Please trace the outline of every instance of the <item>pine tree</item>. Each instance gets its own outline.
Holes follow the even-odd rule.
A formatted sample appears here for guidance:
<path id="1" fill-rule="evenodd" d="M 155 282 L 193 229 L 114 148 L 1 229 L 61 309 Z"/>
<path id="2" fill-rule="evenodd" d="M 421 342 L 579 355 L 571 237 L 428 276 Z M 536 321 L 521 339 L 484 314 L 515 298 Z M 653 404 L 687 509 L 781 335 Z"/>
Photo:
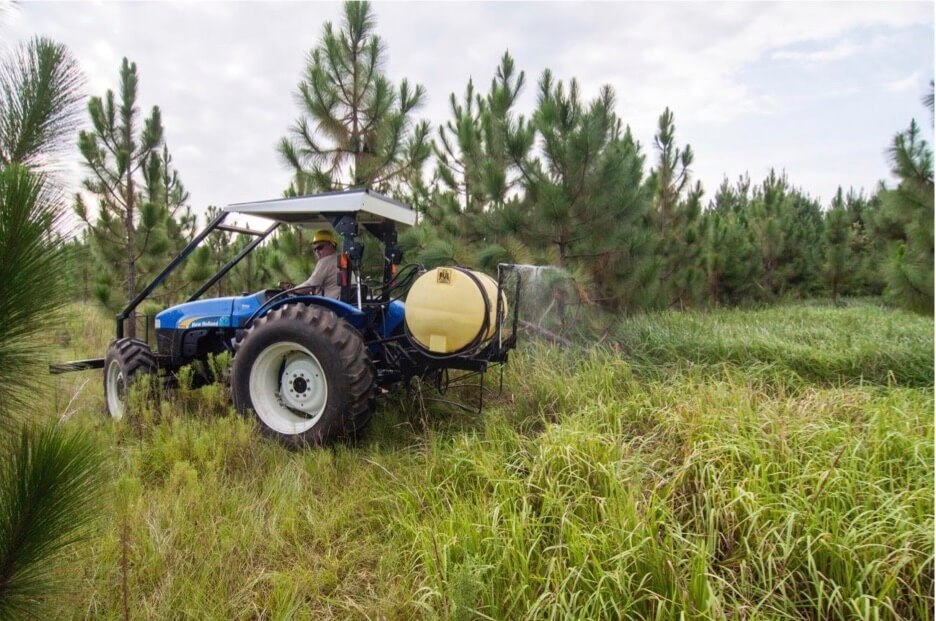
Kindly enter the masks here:
<path id="1" fill-rule="evenodd" d="M 98 197 L 99 216 L 94 224 L 80 195 L 76 197 L 75 211 L 80 218 L 91 227 L 93 245 L 101 260 L 111 270 L 105 275 L 109 281 L 98 287 L 96 293 L 101 301 L 113 309 L 134 298 L 141 287 L 141 260 L 145 261 L 148 256 L 164 256 L 170 246 L 164 228 L 164 214 L 158 205 L 144 199 L 143 191 L 148 188 L 143 176 L 145 167 L 151 171 L 157 167 L 158 151 L 163 141 L 163 130 L 159 108 L 155 106 L 140 126 L 137 104 L 138 77 L 136 65 L 124 58 L 120 70 L 120 102 L 115 102 L 114 91 L 108 90 L 104 98 L 92 97 L 87 105 L 94 130 L 79 132 L 79 147 L 90 175 L 84 180 L 84 188 Z M 126 334 L 133 338 L 136 333 L 136 315 L 131 313 Z M 111 298 L 109 284 L 115 284 L 126 297 Z"/>
<path id="2" fill-rule="evenodd" d="M 514 108 L 525 85 L 525 71 L 516 72 L 514 60 L 508 52 L 504 53 L 480 108 L 480 123 L 483 139 L 483 159 L 480 164 L 480 183 L 487 203 L 486 211 L 502 209 L 511 199 L 511 194 L 519 188 L 522 180 L 520 164 L 528 154 L 534 143 L 533 128 L 521 117 L 515 118 Z"/>
<path id="3" fill-rule="evenodd" d="M 0 333 L 0 416 L 27 404 L 44 376 L 39 338 L 54 319 L 54 311 L 67 301 L 67 290 L 60 286 L 60 280 L 69 280 L 68 265 L 56 227 L 61 221 L 61 197 L 52 177 L 40 171 L 55 164 L 57 155 L 76 126 L 83 79 L 74 58 L 65 46 L 43 38 L 34 38 L 0 59 L 0 316 L 4 317 L 4 328 Z"/>
<path id="4" fill-rule="evenodd" d="M 425 218 L 435 234 L 431 240 L 416 247 L 419 259 L 437 260 L 448 254 L 461 263 L 467 257 L 489 271 L 494 271 L 498 262 L 526 260 L 532 255 L 522 242 L 513 216 L 520 207 L 521 175 L 519 163 L 526 157 L 533 145 L 534 133 L 530 124 L 514 117 L 513 108 L 525 83 L 525 72 L 516 73 L 514 59 L 505 52 L 485 97 L 475 91 L 470 80 L 461 103 L 452 93 L 450 97 L 452 119 L 438 129 L 438 142 L 433 145 L 437 160 L 437 177 L 442 183 L 427 206 Z M 409 235 L 407 242 L 418 242 L 424 235 Z"/>
<path id="5" fill-rule="evenodd" d="M 480 124 L 480 108 L 485 104 L 475 91 L 473 81 L 469 80 L 462 103 L 451 93 L 449 101 L 453 118 L 438 128 L 438 142 L 433 142 L 432 148 L 436 158 L 436 186 L 422 212 L 418 226 L 405 232 L 401 239 L 403 247 L 408 254 L 424 264 L 431 266 L 455 263 L 472 266 L 476 259 L 473 246 L 483 237 L 482 222 L 485 201 L 481 187 L 480 172 L 483 155 L 483 136 Z"/>
<path id="6" fill-rule="evenodd" d="M 234 245 L 235 234 L 221 230 L 216 230 L 206 238 L 202 245 L 190 256 L 187 263 L 186 270 L 192 265 L 198 266 L 190 269 L 198 273 L 215 273 L 237 254 Z M 214 285 L 213 294 L 218 297 L 223 297 L 234 291 L 240 291 L 236 286 L 232 287 L 233 275 L 229 272 L 225 277 L 221 279 Z M 206 221 L 210 222 L 221 213 L 220 207 L 208 206 L 205 215 Z"/>
<path id="7" fill-rule="evenodd" d="M 838 189 L 829 210 L 825 213 L 823 254 L 824 256 L 823 275 L 833 301 L 837 300 L 841 292 L 847 286 L 854 268 L 849 241 L 850 226 L 846 209 L 846 205 L 841 188 Z"/>
<path id="8" fill-rule="evenodd" d="M 438 142 L 433 142 L 433 151 L 437 159 L 437 173 L 456 214 L 465 214 L 469 216 L 483 211 L 484 198 L 480 176 L 483 154 L 483 135 L 480 123 L 480 109 L 483 105 L 483 100 L 475 93 L 473 81 L 469 80 L 462 103 L 458 102 L 454 93 L 450 94 L 449 103 L 453 119 L 438 128 Z M 443 218 L 441 215 L 435 219 L 441 225 Z"/>
<path id="9" fill-rule="evenodd" d="M 70 430 L 60 422 L 14 430 L 13 420 L 36 403 L 36 389 L 43 381 L 42 334 L 55 325 L 57 311 L 67 300 L 68 289 L 59 284 L 69 277 L 62 237 L 55 230 L 64 210 L 61 194 L 51 178 L 37 170 L 55 165 L 55 156 L 74 128 L 82 79 L 74 59 L 65 46 L 38 37 L 0 60 L 0 314 L 5 320 L 0 336 L 0 524 L 0 619 L 45 618 L 41 605 L 61 593 L 61 573 L 56 562 L 62 551 L 88 533 L 84 528 L 96 515 L 102 460 L 93 437 Z"/>
<path id="10" fill-rule="evenodd" d="M 525 219 L 522 230 L 524 242 L 561 267 L 571 271 L 581 285 L 587 287 L 586 298 L 611 308 L 624 308 L 644 304 L 647 274 L 654 272 L 650 261 L 646 263 L 647 237 L 640 225 L 648 208 L 642 171 L 643 159 L 629 131 L 624 132 L 614 110 L 615 96 L 610 86 L 603 87 L 598 97 L 586 106 L 581 100 L 577 82 L 573 79 L 567 91 L 561 81 L 556 83 L 547 69 L 540 80 L 538 105 L 532 121 L 540 140 L 542 159 L 527 158 L 523 165 Z"/>
<path id="11" fill-rule="evenodd" d="M 277 281 L 267 267 L 268 263 L 267 258 L 271 251 L 268 245 L 261 245 L 249 254 L 239 263 L 235 266 L 221 282 L 227 282 L 224 286 L 228 295 L 258 290 Z M 239 235 L 233 241 L 230 248 L 231 258 L 238 253 L 248 244 L 252 241 L 247 235 Z"/>
<path id="12" fill-rule="evenodd" d="M 790 271 L 787 287 L 799 297 L 804 298 L 819 295 L 822 289 L 822 254 L 823 222 L 822 209 L 819 202 L 798 188 L 792 188 L 791 193 L 791 212 L 788 216 L 787 225 L 789 231 L 787 248 Z"/>
<path id="13" fill-rule="evenodd" d="M 849 226 L 848 243 L 852 259 L 852 275 L 846 291 L 848 295 L 866 295 L 881 296 L 885 286 L 883 268 L 887 255 L 887 240 L 875 231 L 876 216 L 880 210 L 880 201 L 877 195 L 868 198 L 861 193 L 850 190 L 845 199 L 845 207 Z"/>
<path id="14" fill-rule="evenodd" d="M 899 181 L 896 188 L 880 192 L 881 206 L 878 228 L 886 232 L 892 241 L 889 259 L 885 268 L 886 280 L 885 297 L 898 306 L 929 314 L 933 314 L 934 185 L 932 152 L 921 134 L 917 121 L 912 121 L 908 130 L 897 134 L 889 151 L 893 173 Z M 932 105 L 932 96 L 926 101 Z"/>
<path id="15" fill-rule="evenodd" d="M 144 169 L 145 190 L 142 195 L 145 203 L 154 206 L 157 212 L 159 225 L 157 234 L 164 235 L 166 244 L 165 252 L 157 252 L 155 246 L 152 252 L 143 254 L 140 259 L 140 273 L 147 281 L 165 267 L 167 261 L 180 252 L 196 234 L 196 218 L 189 204 L 189 194 L 181 180 L 179 173 L 172 165 L 172 158 L 167 145 L 163 144 L 159 156 L 150 156 Z M 189 289 L 193 283 L 209 278 L 213 272 L 196 260 L 189 260 L 184 270 L 178 270 L 169 276 L 160 288 L 151 296 L 160 306 L 168 306 Z"/>
<path id="16" fill-rule="evenodd" d="M 68 258 L 66 262 L 69 266 L 69 277 L 64 284 L 67 288 L 69 299 L 74 300 L 89 301 L 93 300 L 92 290 L 95 273 L 94 266 L 94 259 L 90 246 L 89 233 L 84 229 L 71 238 L 65 241 L 64 250 Z"/>
<path id="17" fill-rule="evenodd" d="M 165 210 L 169 236 L 173 244 L 173 251 L 180 251 L 195 234 L 196 218 L 189 204 L 190 195 L 181 180 L 179 173 L 172 165 L 172 158 L 167 145 L 164 144 L 159 158 L 150 158 L 145 178 L 147 186 L 147 200 L 158 205 Z"/>
<path id="18" fill-rule="evenodd" d="M 704 276 L 701 268 L 702 239 L 698 222 L 701 211 L 702 184 L 691 185 L 691 167 L 694 157 L 690 144 L 681 149 L 676 145 L 673 113 L 667 107 L 658 119 L 658 132 L 654 137 L 655 145 L 659 155 L 657 166 L 651 171 L 651 185 L 654 189 L 654 204 L 655 226 L 659 233 L 659 252 L 663 265 L 661 276 L 667 306 L 685 307 L 699 301 L 704 285 Z"/>
<path id="19" fill-rule="evenodd" d="M 732 187 L 725 179 L 716 193 L 712 203 L 702 217 L 702 223 L 705 232 L 703 258 L 706 275 L 706 291 L 709 301 L 720 304 L 735 305 L 757 297 L 757 285 L 761 275 L 761 261 L 753 233 L 748 224 L 750 205 L 750 180 L 744 175 Z"/>
<path id="20" fill-rule="evenodd" d="M 421 85 L 412 86 L 406 78 L 395 88 L 383 73 L 385 50 L 383 42 L 374 32 L 376 24 L 370 3 L 349 1 L 344 4 L 344 18 L 338 30 L 329 22 L 325 24 L 321 41 L 310 53 L 304 77 L 298 86 L 298 98 L 302 106 L 302 114 L 291 130 L 291 138 L 280 139 L 279 152 L 284 162 L 294 173 L 292 192 L 301 195 L 321 191 L 365 187 L 406 199 L 424 193 L 421 168 L 431 153 L 428 121 L 414 123 L 412 116 L 424 100 L 425 92 Z"/>
<path id="21" fill-rule="evenodd" d="M 751 190 L 751 182 L 748 173 L 740 176 L 733 186 L 731 185 L 726 176 L 716 191 L 708 209 L 718 213 L 729 213 L 741 214 L 746 213 L 750 210 Z"/>
<path id="22" fill-rule="evenodd" d="M 0 168 L 16 163 L 36 170 L 55 160 L 64 147 L 63 136 L 67 136 L 77 128 L 76 104 L 81 100 L 83 79 L 76 62 L 65 46 L 41 37 L 36 37 L 15 50 L 0 66 Z"/>
<path id="23" fill-rule="evenodd" d="M 267 246 L 264 258 L 264 268 L 270 275 L 273 281 L 282 281 L 292 283 L 302 283 L 312 272 L 314 265 L 308 254 L 309 241 L 306 237 L 306 232 L 299 228 L 292 228 L 280 227 Z"/>
<path id="24" fill-rule="evenodd" d="M 774 299 L 780 296 L 791 295 L 805 296 L 817 293 L 820 287 L 821 257 L 820 253 L 823 230 L 823 223 L 821 209 L 817 202 L 791 186 L 785 174 L 779 175 L 772 169 L 766 179 L 754 190 L 748 220 L 761 256 L 762 275 L 760 281 L 761 295 L 766 299 Z"/>

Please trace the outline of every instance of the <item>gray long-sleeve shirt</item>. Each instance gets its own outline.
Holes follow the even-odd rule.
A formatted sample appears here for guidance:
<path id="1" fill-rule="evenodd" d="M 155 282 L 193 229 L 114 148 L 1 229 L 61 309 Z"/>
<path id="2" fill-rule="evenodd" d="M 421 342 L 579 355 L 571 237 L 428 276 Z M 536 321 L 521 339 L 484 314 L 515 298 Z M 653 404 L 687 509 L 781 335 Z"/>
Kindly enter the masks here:
<path id="1" fill-rule="evenodd" d="M 299 285 L 301 287 L 320 287 L 323 291 L 322 295 L 336 299 L 339 298 L 341 289 L 338 283 L 338 252 L 334 254 L 324 257 L 317 261 L 313 272 L 307 280 Z"/>

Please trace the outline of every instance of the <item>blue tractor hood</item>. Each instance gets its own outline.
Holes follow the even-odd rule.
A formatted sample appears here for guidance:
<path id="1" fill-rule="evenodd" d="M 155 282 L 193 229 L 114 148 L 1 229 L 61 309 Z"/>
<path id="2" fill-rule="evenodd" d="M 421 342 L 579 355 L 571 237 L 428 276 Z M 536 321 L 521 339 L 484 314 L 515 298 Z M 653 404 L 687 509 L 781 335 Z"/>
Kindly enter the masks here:
<path id="1" fill-rule="evenodd" d="M 155 320 L 155 328 L 160 329 L 184 329 L 209 327 L 234 328 L 239 327 L 260 307 L 266 296 L 264 292 L 247 296 L 226 297 L 188 302 L 170 308 L 157 314 Z"/>

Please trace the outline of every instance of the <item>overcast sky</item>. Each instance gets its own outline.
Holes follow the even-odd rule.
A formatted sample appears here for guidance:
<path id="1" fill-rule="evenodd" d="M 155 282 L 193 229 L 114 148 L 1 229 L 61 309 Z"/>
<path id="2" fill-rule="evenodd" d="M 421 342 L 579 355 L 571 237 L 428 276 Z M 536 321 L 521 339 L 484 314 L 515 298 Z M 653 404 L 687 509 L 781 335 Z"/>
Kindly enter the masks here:
<path id="1" fill-rule="evenodd" d="M 934 6 L 933 2 L 831 3 L 439 3 L 381 2 L 375 4 L 377 31 L 388 48 L 386 72 L 395 83 L 405 77 L 426 87 L 428 98 L 419 115 L 437 126 L 449 119 L 448 94 L 462 94 L 470 77 L 485 91 L 504 52 L 508 49 L 528 78 L 518 111 L 528 115 L 535 103 L 537 81 L 546 67 L 560 80 L 579 79 L 582 94 L 591 100 L 605 83 L 616 90 L 619 114 L 642 144 L 650 162 L 658 115 L 668 106 L 674 111 L 678 143 L 692 145 L 696 155 L 694 177 L 702 182 L 709 200 L 725 175 L 733 180 L 747 171 L 756 183 L 772 168 L 785 170 L 793 183 L 827 204 L 839 185 L 872 191 L 880 180 L 892 183 L 885 151 L 895 134 L 916 118 L 932 144 L 932 117 L 921 101 L 934 74 Z M 136 62 L 140 76 L 139 103 L 144 110 L 160 105 L 169 146 L 194 208 L 282 196 L 291 176 L 278 160 L 274 147 L 300 113 L 293 96 L 309 50 L 319 42 L 324 21 L 341 22 L 341 4 L 297 2 L 139 2 L 27 2 L 8 7 L 0 17 L 0 43 L 5 49 L 38 33 L 68 45 L 87 77 L 86 93 L 97 96 L 117 87 L 121 57 Z M 76 162 L 70 176 L 73 190 L 78 188 L 80 168 Z"/>

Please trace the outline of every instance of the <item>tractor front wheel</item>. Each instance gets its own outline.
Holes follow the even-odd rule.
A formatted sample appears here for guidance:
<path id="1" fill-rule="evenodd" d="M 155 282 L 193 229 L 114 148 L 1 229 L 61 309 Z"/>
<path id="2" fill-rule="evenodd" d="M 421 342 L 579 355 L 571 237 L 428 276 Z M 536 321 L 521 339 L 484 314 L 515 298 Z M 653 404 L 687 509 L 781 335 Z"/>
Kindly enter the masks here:
<path id="1" fill-rule="evenodd" d="M 320 307 L 292 304 L 277 309 L 256 321 L 243 337 L 234 357 L 231 383 L 235 406 L 242 413 L 252 411 L 260 423 L 263 432 L 290 447 L 326 444 L 355 434 L 363 429 L 370 420 L 370 401 L 375 379 L 374 368 L 360 334 L 349 324 L 329 310 Z"/>
<path id="2" fill-rule="evenodd" d="M 156 373 L 157 369 L 155 357 L 147 344 L 139 339 L 123 338 L 112 342 L 105 356 L 104 379 L 104 385 L 106 408 L 109 415 L 115 419 L 122 419 L 126 414 L 128 393 L 131 385 L 139 380 Z"/>

